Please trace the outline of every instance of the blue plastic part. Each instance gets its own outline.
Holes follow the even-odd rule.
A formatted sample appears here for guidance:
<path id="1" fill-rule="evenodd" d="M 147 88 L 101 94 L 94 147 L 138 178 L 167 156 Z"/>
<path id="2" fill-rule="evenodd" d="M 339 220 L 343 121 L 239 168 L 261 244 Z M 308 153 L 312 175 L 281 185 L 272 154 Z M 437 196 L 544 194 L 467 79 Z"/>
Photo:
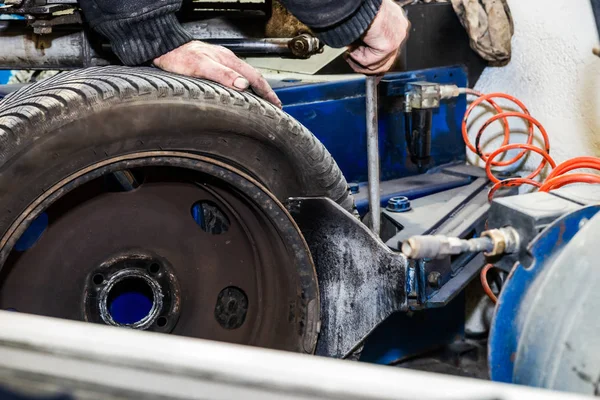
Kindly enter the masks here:
<path id="1" fill-rule="evenodd" d="M 520 320 L 521 305 L 529 288 L 544 269 L 545 265 L 559 253 L 580 230 L 580 223 L 582 219 L 590 219 L 600 211 L 600 206 L 589 206 L 569 214 L 557 220 L 547 228 L 530 244 L 529 248 L 534 259 L 529 270 L 519 263 L 511 273 L 500 294 L 489 339 L 489 364 L 492 380 L 501 382 L 514 383 L 514 378 L 513 374 L 520 332 Z"/>
<path id="2" fill-rule="evenodd" d="M 284 106 L 284 110 L 294 117 L 310 130 L 325 146 L 334 158 L 349 182 L 367 182 L 366 120 L 365 111 L 365 78 L 357 75 L 356 79 L 348 81 L 301 85 L 281 88 L 276 91 Z M 379 134 L 381 169 L 381 176 L 383 181 L 420 174 L 424 172 L 411 162 L 406 150 L 402 97 L 406 83 L 424 80 L 444 84 L 454 84 L 460 87 L 467 86 L 467 75 L 463 67 L 447 67 L 420 71 L 388 74 L 379 86 Z M 466 108 L 466 98 L 463 94 L 456 99 L 442 102 L 441 108 L 434 110 L 432 125 L 432 143 L 430 168 L 456 161 L 464 161 L 466 157 L 460 127 Z"/>
<path id="3" fill-rule="evenodd" d="M 411 209 L 411 205 L 410 201 L 407 197 L 403 196 L 399 196 L 397 197 L 393 197 L 388 200 L 387 209 L 392 212 L 398 212 L 398 213 L 410 211 Z"/>
<path id="4" fill-rule="evenodd" d="M 48 226 L 49 220 L 48 215 L 44 212 L 37 217 L 30 225 L 15 244 L 14 248 L 16 251 L 23 252 L 29 249 L 35 245 L 42 235 Z"/>
<path id="5" fill-rule="evenodd" d="M 153 305 L 152 299 L 145 294 L 138 291 L 133 290 L 121 293 L 112 300 L 109 306 L 109 311 L 114 321 L 120 324 L 132 324 L 139 321 L 148 315 Z"/>

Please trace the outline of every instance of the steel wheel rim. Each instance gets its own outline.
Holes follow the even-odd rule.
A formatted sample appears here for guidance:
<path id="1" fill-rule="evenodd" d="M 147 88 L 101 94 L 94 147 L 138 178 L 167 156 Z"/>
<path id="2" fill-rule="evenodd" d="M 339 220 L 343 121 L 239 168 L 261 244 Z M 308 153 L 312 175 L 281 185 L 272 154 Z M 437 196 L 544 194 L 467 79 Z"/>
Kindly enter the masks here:
<path id="1" fill-rule="evenodd" d="M 318 289 L 316 281 L 316 275 L 308 249 L 296 225 L 278 200 L 258 182 L 246 174 L 224 163 L 203 156 L 179 152 L 144 152 L 118 157 L 96 164 L 76 173 L 56 184 L 31 204 L 9 229 L 1 241 L 0 261 L 3 265 L 6 258 L 17 239 L 34 219 L 63 196 L 81 185 L 109 172 L 127 168 L 135 168 L 150 163 L 164 167 L 181 167 L 212 176 L 230 185 L 235 180 L 236 184 L 235 188 L 244 196 L 254 199 L 254 205 L 269 214 L 269 221 L 275 223 L 278 234 L 285 238 L 285 248 L 288 253 L 294 255 L 298 278 L 297 288 L 298 306 L 294 316 L 299 334 L 297 343 L 292 346 L 289 342 L 282 346 L 277 344 L 271 347 L 308 352 L 313 352 L 316 342 L 319 310 L 318 305 Z M 251 341 L 247 344 L 265 345 Z"/>

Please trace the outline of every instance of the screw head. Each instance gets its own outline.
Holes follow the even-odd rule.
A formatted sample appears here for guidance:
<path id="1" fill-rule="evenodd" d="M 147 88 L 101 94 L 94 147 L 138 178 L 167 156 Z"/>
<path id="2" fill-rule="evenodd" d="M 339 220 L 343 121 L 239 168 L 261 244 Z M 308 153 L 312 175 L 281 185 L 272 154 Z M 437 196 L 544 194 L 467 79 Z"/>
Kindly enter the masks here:
<path id="1" fill-rule="evenodd" d="M 427 280 L 429 285 L 434 288 L 439 288 L 441 285 L 441 275 L 438 271 L 433 271 L 428 274 Z"/>
<path id="2" fill-rule="evenodd" d="M 401 196 L 393 197 L 388 200 L 387 209 L 388 211 L 400 213 L 402 212 L 406 212 L 411 210 L 411 205 L 410 201 L 407 197 Z"/>

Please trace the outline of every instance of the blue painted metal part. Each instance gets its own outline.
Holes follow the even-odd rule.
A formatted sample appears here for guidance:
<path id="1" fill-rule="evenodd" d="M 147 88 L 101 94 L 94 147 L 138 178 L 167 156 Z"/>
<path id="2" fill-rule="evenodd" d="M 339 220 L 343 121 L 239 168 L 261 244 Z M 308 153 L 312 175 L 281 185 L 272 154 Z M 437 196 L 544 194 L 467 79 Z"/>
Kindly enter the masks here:
<path id="1" fill-rule="evenodd" d="M 349 182 L 367 182 L 366 129 L 365 104 L 365 77 L 357 77 L 357 79 L 348 81 L 303 85 L 282 88 L 275 90 L 284 105 L 284 110 L 294 117 L 310 130 L 325 145 L 336 161 Z M 403 93 L 407 82 L 425 81 L 456 85 L 464 88 L 467 84 L 467 76 L 463 67 L 447 67 L 420 71 L 388 74 L 380 84 L 379 115 L 379 136 L 382 181 L 416 175 L 424 172 L 411 162 L 406 150 L 403 110 Z M 440 108 L 434 111 L 432 126 L 432 143 L 430 168 L 452 162 L 465 160 L 464 144 L 460 129 L 466 106 L 465 95 L 456 99 L 444 102 Z"/>
<path id="2" fill-rule="evenodd" d="M 437 168 L 416 176 L 410 176 L 381 182 L 380 188 L 381 192 L 381 205 L 386 207 L 389 200 L 394 197 L 406 197 L 410 200 L 416 199 L 464 186 L 473 182 L 474 177 L 470 176 L 448 173 L 439 170 Z M 359 188 L 365 188 L 365 190 L 360 190 L 355 196 L 355 203 L 358 211 L 362 216 L 368 212 L 367 182 L 359 183 Z"/>
<path id="3" fill-rule="evenodd" d="M 537 277 L 543 272 L 545 267 L 558 255 L 580 230 L 582 220 L 589 220 L 600 211 L 600 206 L 593 205 L 573 212 L 557 220 L 547 228 L 530 244 L 529 249 L 533 257 L 533 261 L 529 269 L 520 263 L 512 270 L 498 300 L 489 340 L 489 364 L 492 380 L 510 383 L 515 382 L 514 370 L 519 340 L 522 329 L 520 322 L 519 313 L 529 288 L 533 285 Z"/>
<path id="4" fill-rule="evenodd" d="M 411 210 L 411 205 L 410 201 L 407 197 L 403 196 L 399 196 L 397 197 L 393 197 L 388 200 L 387 210 L 394 212 L 406 212 Z"/>
<path id="5" fill-rule="evenodd" d="M 464 293 L 458 296 L 444 308 L 424 310 L 414 314 L 398 313 L 394 314 L 377 327 L 367 339 L 361 356 L 360 361 L 386 365 L 397 361 L 421 354 L 439 347 L 444 344 L 453 342 L 464 335 L 465 309 L 465 298 Z"/>

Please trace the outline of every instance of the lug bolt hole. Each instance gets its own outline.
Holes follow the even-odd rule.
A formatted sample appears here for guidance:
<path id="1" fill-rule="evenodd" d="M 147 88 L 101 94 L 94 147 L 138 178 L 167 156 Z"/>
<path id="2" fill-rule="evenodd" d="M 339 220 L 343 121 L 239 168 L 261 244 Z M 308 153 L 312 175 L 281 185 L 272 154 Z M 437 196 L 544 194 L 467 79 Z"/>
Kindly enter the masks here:
<path id="1" fill-rule="evenodd" d="M 158 263 L 152 263 L 149 267 L 149 272 L 152 274 L 157 274 L 159 272 L 161 267 L 160 266 Z"/>
<path id="2" fill-rule="evenodd" d="M 166 326 L 167 322 L 167 318 L 165 317 L 159 317 L 156 322 L 156 323 L 158 327 L 162 327 Z"/>
<path id="3" fill-rule="evenodd" d="M 99 285 L 103 283 L 104 282 L 104 278 L 102 274 L 95 274 L 92 279 L 92 280 L 95 285 Z"/>

